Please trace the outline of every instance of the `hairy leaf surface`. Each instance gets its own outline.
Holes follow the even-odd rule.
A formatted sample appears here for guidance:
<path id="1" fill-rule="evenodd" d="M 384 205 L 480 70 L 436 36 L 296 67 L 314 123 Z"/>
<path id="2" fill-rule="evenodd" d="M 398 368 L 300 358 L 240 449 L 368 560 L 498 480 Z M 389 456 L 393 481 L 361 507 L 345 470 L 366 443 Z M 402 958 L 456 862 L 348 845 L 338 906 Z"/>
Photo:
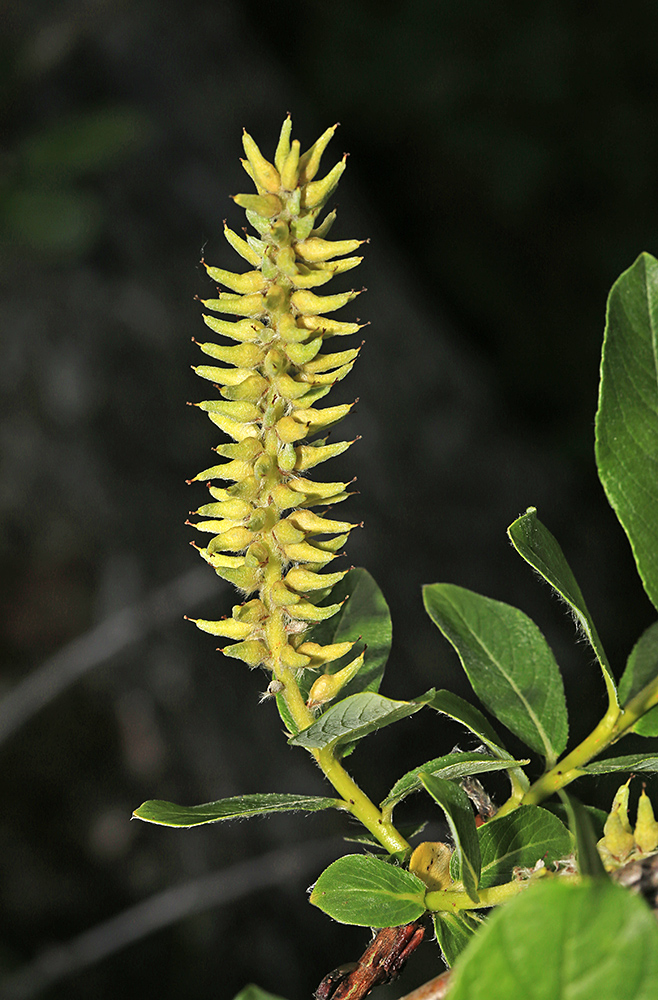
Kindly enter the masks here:
<path id="1" fill-rule="evenodd" d="M 658 621 L 645 630 L 633 648 L 629 656 L 626 667 L 619 684 L 619 696 L 624 706 L 649 683 L 658 677 Z M 658 736 L 658 705 L 639 719 L 632 728 L 633 732 L 646 737 L 653 737 Z"/>
<path id="2" fill-rule="evenodd" d="M 463 753 L 452 753 L 427 762 L 411 770 L 396 782 L 380 805 L 382 809 L 391 809 L 409 795 L 422 789 L 421 774 L 428 774 L 447 780 L 457 780 L 464 777 L 499 770 L 508 770 L 513 765 L 521 766 L 527 764 L 530 760 L 510 761 L 475 752 L 465 752 Z"/>
<path id="3" fill-rule="evenodd" d="M 340 799 L 275 793 L 260 793 L 233 797 L 190 807 L 158 800 L 148 800 L 133 812 L 133 817 L 154 824 L 176 827 L 189 827 L 226 820 L 266 815 L 279 812 L 302 811 L 312 812 L 330 808 L 345 808 Z"/>

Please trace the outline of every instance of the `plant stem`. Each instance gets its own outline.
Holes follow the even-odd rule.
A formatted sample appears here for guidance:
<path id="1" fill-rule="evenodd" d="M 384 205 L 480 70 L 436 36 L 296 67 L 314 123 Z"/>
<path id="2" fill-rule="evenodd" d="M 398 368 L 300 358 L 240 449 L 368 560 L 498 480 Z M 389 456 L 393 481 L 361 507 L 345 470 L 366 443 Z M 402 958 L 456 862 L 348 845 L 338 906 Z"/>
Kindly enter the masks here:
<path id="1" fill-rule="evenodd" d="M 314 752 L 317 761 L 324 774 L 348 805 L 350 811 L 377 839 L 391 854 L 408 850 L 410 846 L 397 830 L 393 824 L 385 819 L 380 811 L 354 781 L 349 774 L 335 757 L 331 748 L 327 747 Z"/>
<path id="2" fill-rule="evenodd" d="M 658 678 L 655 678 L 630 700 L 624 708 L 620 708 L 615 704 L 611 704 L 604 717 L 595 728 L 577 747 L 534 783 L 521 802 L 525 805 L 537 804 L 568 784 L 583 773 L 582 768 L 605 749 L 619 739 L 645 714 L 658 703 Z"/>
<path id="3" fill-rule="evenodd" d="M 425 902 L 428 910 L 455 912 L 460 910 L 477 909 L 492 907 L 500 904 L 517 895 L 527 887 L 528 881 L 515 880 L 504 884 L 478 890 L 479 900 L 476 904 L 464 891 L 454 890 L 440 890 L 428 892 L 425 897 Z"/>

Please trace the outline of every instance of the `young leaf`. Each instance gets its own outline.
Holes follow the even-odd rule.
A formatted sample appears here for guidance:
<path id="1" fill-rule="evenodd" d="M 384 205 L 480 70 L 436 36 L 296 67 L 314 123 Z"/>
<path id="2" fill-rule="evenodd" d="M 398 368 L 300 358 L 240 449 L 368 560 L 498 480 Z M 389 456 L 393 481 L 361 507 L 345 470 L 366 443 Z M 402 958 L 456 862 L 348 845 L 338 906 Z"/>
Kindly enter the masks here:
<path id="1" fill-rule="evenodd" d="M 569 825 L 576 844 L 576 857 L 579 874 L 595 878 L 608 878 L 597 847 L 597 838 L 592 821 L 586 808 L 578 800 L 561 790 L 559 794 L 565 806 L 569 819 Z"/>
<path id="2" fill-rule="evenodd" d="M 478 830 L 482 867 L 480 879 L 480 888 L 487 888 L 513 880 L 515 868 L 533 868 L 540 859 L 548 864 L 568 856 L 573 850 L 572 840 L 568 830 L 558 818 L 546 810 L 536 806 L 522 806 L 512 812 L 483 824 Z"/>
<path id="3" fill-rule="evenodd" d="M 337 860 L 321 874 L 314 887 L 309 901 L 340 923 L 379 927 L 397 926 L 414 921 L 426 911 L 424 900 L 427 888 L 421 880 L 411 873 L 372 856 L 358 855 L 347 855 Z"/>
<path id="4" fill-rule="evenodd" d="M 550 767 L 566 746 L 568 731 L 567 713 L 562 679 L 556 661 L 541 632 L 529 618 L 516 608 L 449 584 L 435 584 L 424 587 L 425 606 L 431 618 L 455 648 L 476 694 L 489 710 L 529 746 L 545 756 Z"/>
<path id="5" fill-rule="evenodd" d="M 458 956 L 470 941 L 473 935 L 481 925 L 481 921 L 467 911 L 452 913 L 445 911 L 440 911 L 432 914 L 436 937 L 445 963 L 448 967 L 452 966 Z"/>
<path id="6" fill-rule="evenodd" d="M 645 590 L 654 605 L 658 609 L 658 260 L 644 252 L 628 270 L 621 275 L 612 287 L 608 300 L 601 368 L 599 403 L 596 419 L 596 455 L 599 475 L 609 501 L 627 534 Z"/>
<path id="7" fill-rule="evenodd" d="M 615 704 L 615 686 L 608 661 L 599 637 L 586 605 L 579 586 L 557 540 L 538 519 L 536 508 L 531 507 L 508 528 L 508 536 L 519 553 L 555 590 L 570 606 L 592 647 L 600 664 L 609 694 Z"/>
<path id="8" fill-rule="evenodd" d="M 462 788 L 454 783 L 430 774 L 421 774 L 420 779 L 422 784 L 444 811 L 454 841 L 457 870 L 457 878 L 463 883 L 465 891 L 475 903 L 479 902 L 477 891 L 480 879 L 481 861 L 478 837 L 473 811 L 468 798 Z"/>
<path id="9" fill-rule="evenodd" d="M 584 774 L 597 775 L 622 771 L 634 771 L 653 772 L 658 771 L 658 754 L 633 754 L 613 758 L 598 760 L 582 766 L 579 770 Z"/>
<path id="10" fill-rule="evenodd" d="M 520 765 L 529 764 L 529 760 L 515 761 L 504 760 L 476 752 L 466 752 L 464 753 L 452 753 L 430 761 L 411 770 L 396 782 L 380 805 L 382 809 L 391 809 L 409 795 L 422 789 L 421 774 L 428 774 L 447 780 L 455 780 L 467 776 L 510 768 L 511 764 Z"/>
<path id="11" fill-rule="evenodd" d="M 434 694 L 433 690 L 411 701 L 396 701 L 372 692 L 364 692 L 352 695 L 331 706 L 310 726 L 288 740 L 290 744 L 304 747 L 308 749 L 321 749 L 330 745 L 336 747 L 359 740 L 380 728 L 389 725 L 418 711 L 431 700 Z"/>
<path id="12" fill-rule="evenodd" d="M 565 1000 L 575 997 L 590 1000 L 655 1000 L 658 977 L 658 930 L 655 919 L 643 901 L 610 881 L 598 880 L 577 885 L 556 878 L 533 887 L 494 912 L 455 964 L 450 991 L 450 1000 Z"/>
<path id="13" fill-rule="evenodd" d="M 330 808 L 344 808 L 344 804 L 340 799 L 277 793 L 262 793 L 232 797 L 200 805 L 188 807 L 157 800 L 146 801 L 133 812 L 133 818 L 160 825 L 175 827 L 189 827 L 231 819 L 261 816 L 279 812 L 302 811 L 312 812 Z"/>
<path id="14" fill-rule="evenodd" d="M 658 677 L 658 621 L 647 628 L 640 637 L 630 653 L 625 670 L 620 680 L 619 687 L 619 697 L 624 706 L 649 683 Z M 658 736 L 658 705 L 644 715 L 636 722 L 631 731 L 643 736 L 650 737 Z"/>

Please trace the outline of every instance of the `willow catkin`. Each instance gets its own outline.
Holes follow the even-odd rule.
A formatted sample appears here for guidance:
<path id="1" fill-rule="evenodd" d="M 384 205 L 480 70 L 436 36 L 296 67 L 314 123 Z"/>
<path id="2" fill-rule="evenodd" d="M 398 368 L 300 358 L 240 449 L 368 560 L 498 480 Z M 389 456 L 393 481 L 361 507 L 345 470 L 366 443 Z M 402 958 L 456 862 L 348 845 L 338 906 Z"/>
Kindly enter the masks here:
<path id="1" fill-rule="evenodd" d="M 316 405 L 349 373 L 361 348 L 324 352 L 325 341 L 357 333 L 361 325 L 327 317 L 355 298 L 357 291 L 320 295 L 315 292 L 335 275 L 356 267 L 363 258 L 352 255 L 363 241 L 326 239 L 336 213 L 317 221 L 345 168 L 345 157 L 322 179 L 316 179 L 321 157 L 336 128 L 330 128 L 301 156 L 299 142 L 291 139 L 291 117 L 283 124 L 273 164 L 265 159 L 251 136 L 244 132 L 245 170 L 255 184 L 256 194 L 239 194 L 234 198 L 259 236 L 241 237 L 225 226 L 226 240 L 251 268 L 240 274 L 204 264 L 210 277 L 224 290 L 202 304 L 211 312 L 202 319 L 222 341 L 198 343 L 201 350 L 220 365 L 200 365 L 193 370 L 218 388 L 220 396 L 196 404 L 230 440 L 214 449 L 222 461 L 200 472 L 192 481 L 206 482 L 213 501 L 197 509 L 195 527 L 212 538 L 199 552 L 219 576 L 231 582 L 248 600 L 233 607 L 232 617 L 217 621 L 196 620 L 199 629 L 234 641 L 222 652 L 272 672 L 272 688 L 283 691 L 297 671 L 321 669 L 347 654 L 354 643 L 342 642 L 324 646 L 304 640 L 309 627 L 338 613 L 341 603 L 319 605 L 348 571 L 327 569 L 338 556 L 355 524 L 330 518 L 311 509 L 333 506 L 349 497 L 348 482 L 318 482 L 311 469 L 346 450 L 353 441 L 327 442 L 326 431 L 345 417 L 353 404 L 320 407 Z M 342 684 L 325 684 L 308 702 L 314 708 L 333 698 Z M 363 659 L 359 656 L 340 677 L 353 676 Z"/>

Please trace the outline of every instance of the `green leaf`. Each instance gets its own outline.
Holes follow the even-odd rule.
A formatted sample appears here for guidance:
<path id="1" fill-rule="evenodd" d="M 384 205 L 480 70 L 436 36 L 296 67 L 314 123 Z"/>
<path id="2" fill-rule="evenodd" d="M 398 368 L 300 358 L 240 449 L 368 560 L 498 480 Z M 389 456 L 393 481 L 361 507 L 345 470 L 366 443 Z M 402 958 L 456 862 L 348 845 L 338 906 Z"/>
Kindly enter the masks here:
<path id="1" fill-rule="evenodd" d="M 578 584 L 558 542 L 537 517 L 536 507 L 529 507 L 525 514 L 518 518 L 508 529 L 508 534 L 514 546 L 519 553 L 554 589 L 570 606 L 576 617 L 596 655 L 604 675 L 611 698 L 616 704 L 615 686 L 608 660 Z"/>
<path id="2" fill-rule="evenodd" d="M 261 990 L 260 986 L 256 986 L 252 983 L 250 983 L 234 997 L 233 1000 L 283 1000 L 283 998 L 273 993 L 268 993 L 267 990 Z"/>
<path id="3" fill-rule="evenodd" d="M 597 840 L 603 836 L 603 828 L 608 815 L 606 811 L 592 806 L 588 804 L 581 804 L 582 808 L 586 811 L 591 823 L 596 836 Z M 565 825 L 569 823 L 569 815 L 563 803 L 554 801 L 547 801 L 542 803 L 542 808 L 558 817 Z"/>
<path id="4" fill-rule="evenodd" d="M 595 775 L 618 772 L 642 771 L 647 772 L 653 772 L 658 771 L 658 755 L 653 754 L 634 754 L 595 761 L 578 768 L 582 774 Z"/>
<path id="5" fill-rule="evenodd" d="M 658 677 L 658 621 L 647 628 L 637 641 L 628 659 L 626 667 L 619 684 L 619 697 L 624 706 L 649 683 Z M 650 737 L 658 736 L 658 706 L 655 706 L 635 723 L 631 731 L 643 736 Z"/>
<path id="6" fill-rule="evenodd" d="M 597 838 L 591 818 L 585 806 L 573 797 L 568 795 L 564 790 L 560 790 L 559 794 L 565 806 L 569 819 L 569 825 L 576 844 L 576 857 L 579 874 L 596 878 L 608 878 L 597 847 Z"/>
<path id="7" fill-rule="evenodd" d="M 328 665 L 329 672 L 334 673 L 356 657 L 367 647 L 364 663 L 358 674 L 342 689 L 341 698 L 363 691 L 378 691 L 390 651 L 392 639 L 392 626 L 390 612 L 382 592 L 370 574 L 364 568 L 354 568 L 345 576 L 319 604 L 323 606 L 345 600 L 341 610 L 329 619 L 314 626 L 305 638 L 324 646 L 340 642 L 358 640 L 350 653 Z M 281 718 L 291 734 L 297 735 L 298 730 L 281 695 L 276 700 Z M 318 675 L 309 671 L 302 671 L 299 677 L 299 685 L 303 698 L 307 700 L 310 688 Z"/>
<path id="8" fill-rule="evenodd" d="M 189 827 L 232 819 L 266 815 L 279 812 L 302 811 L 312 812 L 332 808 L 344 809 L 344 804 L 341 799 L 276 793 L 261 793 L 233 797 L 191 807 L 181 806 L 164 801 L 154 800 L 147 801 L 133 812 L 133 818 L 160 825 L 176 827 Z"/>
<path id="9" fill-rule="evenodd" d="M 463 753 L 452 753 L 427 762 L 411 770 L 396 782 L 380 805 L 381 809 L 391 809 L 409 795 L 422 789 L 421 774 L 430 774 L 446 780 L 454 780 L 473 775 L 510 768 L 511 764 L 520 765 L 529 764 L 529 760 L 514 761 L 504 760 L 476 752 L 465 752 Z"/>
<path id="10" fill-rule="evenodd" d="M 642 583 L 651 601 L 658 609 L 658 260 L 644 252 L 614 283 L 608 299 L 601 367 L 599 402 L 596 418 L 596 455 L 599 475 L 609 501 L 628 536 Z"/>
<path id="11" fill-rule="evenodd" d="M 280 996 L 272 994 L 253 984 L 249 984 L 235 996 L 234 1000 L 284 1000 Z"/>
<path id="12" fill-rule="evenodd" d="M 435 584 L 424 587 L 425 606 L 431 618 L 455 648 L 476 694 L 488 709 L 531 748 L 545 755 L 548 765 L 552 765 L 566 746 L 568 731 L 566 705 L 562 680 L 557 664 L 545 639 L 535 624 L 518 609 L 450 584 Z"/>
<path id="13" fill-rule="evenodd" d="M 585 882 L 578 885 L 555 878 L 533 887 L 493 912 L 456 963 L 450 989 L 450 1000 L 655 1000 L 658 977 L 658 928 L 654 917 L 643 901 L 610 881 Z"/>
<path id="14" fill-rule="evenodd" d="M 536 806 L 521 806 L 512 812 L 484 823 L 478 830 L 482 864 L 480 887 L 485 888 L 506 883 L 512 880 L 515 868 L 532 869 L 540 859 L 548 865 L 571 854 L 573 845 L 570 833 L 558 818 L 546 810 Z"/>
<path id="15" fill-rule="evenodd" d="M 462 788 L 454 783 L 430 774 L 424 774 L 419 777 L 423 785 L 444 811 L 455 845 L 454 857 L 457 865 L 457 878 L 463 883 L 466 893 L 476 903 L 480 901 L 477 891 L 480 879 L 481 862 L 480 849 L 473 811 L 468 798 Z"/>
<path id="16" fill-rule="evenodd" d="M 412 701 L 396 701 L 372 692 L 364 692 L 353 695 L 329 707 L 323 715 L 308 727 L 289 739 L 289 744 L 302 746 L 308 749 L 321 749 L 330 745 L 336 748 L 341 745 L 359 740 L 380 728 L 389 725 L 418 711 L 431 700 L 434 694 L 433 690 Z"/>
<path id="17" fill-rule="evenodd" d="M 421 880 L 411 873 L 372 856 L 348 855 L 337 860 L 321 874 L 312 891 L 310 901 L 340 923 L 379 927 L 397 926 L 414 921 L 425 912 L 425 895 L 427 888 Z"/>
<path id="18" fill-rule="evenodd" d="M 477 918 L 467 911 L 452 913 L 444 911 L 432 913 L 436 937 L 445 963 L 448 967 L 453 965 L 456 959 L 470 941 L 473 935 L 480 927 L 482 922 Z"/>

